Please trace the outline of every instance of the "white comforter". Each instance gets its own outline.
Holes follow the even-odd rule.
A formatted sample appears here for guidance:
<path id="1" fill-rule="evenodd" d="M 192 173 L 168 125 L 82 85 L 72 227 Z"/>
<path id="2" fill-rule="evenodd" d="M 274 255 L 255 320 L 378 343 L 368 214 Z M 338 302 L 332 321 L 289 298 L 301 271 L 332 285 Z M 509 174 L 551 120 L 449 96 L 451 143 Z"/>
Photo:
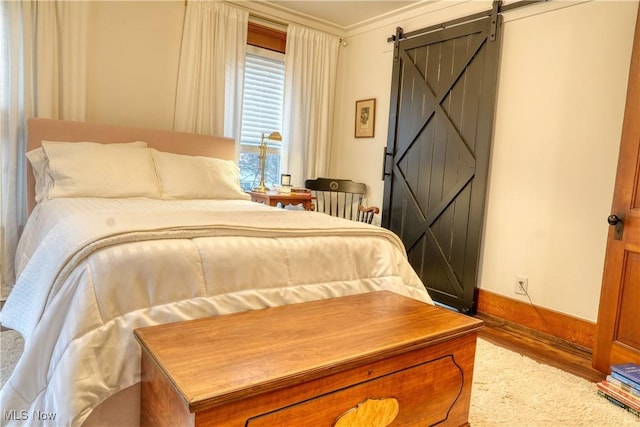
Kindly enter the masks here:
<path id="1" fill-rule="evenodd" d="M 381 228 L 335 218 L 319 213 L 281 210 L 246 201 L 188 201 L 68 199 L 54 199 L 38 207 L 29 220 L 17 254 L 18 281 L 1 313 L 2 325 L 18 330 L 25 337 L 25 350 L 13 374 L 0 393 L 0 408 L 26 420 L 3 420 L 10 425 L 80 425 L 98 403 L 140 381 L 140 351 L 131 330 L 144 326 L 385 289 L 431 303 L 426 290 L 407 261 L 403 245 L 394 234 Z M 37 420 L 37 414 L 55 414 L 55 420 Z"/>

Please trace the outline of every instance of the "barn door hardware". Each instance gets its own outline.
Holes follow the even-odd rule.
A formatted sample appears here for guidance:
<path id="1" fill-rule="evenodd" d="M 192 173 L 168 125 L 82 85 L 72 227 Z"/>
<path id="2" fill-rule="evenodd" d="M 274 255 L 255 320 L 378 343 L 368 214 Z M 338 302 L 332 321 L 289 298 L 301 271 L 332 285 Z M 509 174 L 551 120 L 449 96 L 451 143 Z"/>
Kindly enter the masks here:
<path id="1" fill-rule="evenodd" d="M 488 40 L 491 42 L 495 41 L 497 32 L 498 21 L 498 17 L 499 11 L 502 5 L 502 1 L 493 1 L 492 9 L 491 14 L 491 23 L 489 35 Z"/>
<path id="2" fill-rule="evenodd" d="M 499 24 L 498 15 L 502 13 L 522 7 L 547 2 L 550 0 L 526 0 L 516 1 L 509 4 L 503 5 L 501 0 L 494 0 L 492 4 L 491 10 L 484 11 L 438 24 L 416 31 L 405 33 L 402 32 L 402 28 L 398 27 L 395 34 L 387 38 L 387 42 L 393 42 L 397 44 L 400 40 L 426 34 L 435 31 L 480 19 L 491 16 L 491 30 L 488 39 L 490 41 L 495 41 L 497 32 L 497 28 Z M 396 59 L 396 55 L 394 51 L 394 62 Z"/>
<path id="3" fill-rule="evenodd" d="M 382 181 L 383 179 L 384 181 L 387 176 L 391 176 L 391 172 L 392 168 L 391 162 L 393 159 L 393 154 L 392 152 L 388 152 L 388 148 L 386 145 L 384 148 L 383 160 Z M 388 162 L 389 163 L 389 167 L 387 167 Z"/>
<path id="4" fill-rule="evenodd" d="M 394 36 L 390 37 L 395 41 L 394 46 L 394 50 L 393 59 L 394 63 L 399 61 L 399 42 L 403 37 L 403 31 L 402 27 L 397 27 L 396 29 L 396 33 Z"/>

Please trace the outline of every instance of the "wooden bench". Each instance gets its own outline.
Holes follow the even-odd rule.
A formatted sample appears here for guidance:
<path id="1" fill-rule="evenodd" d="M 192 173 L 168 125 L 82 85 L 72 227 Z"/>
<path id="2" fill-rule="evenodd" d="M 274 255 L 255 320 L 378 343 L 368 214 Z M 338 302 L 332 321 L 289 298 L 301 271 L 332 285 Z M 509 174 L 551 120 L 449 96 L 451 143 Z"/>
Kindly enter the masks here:
<path id="1" fill-rule="evenodd" d="M 366 426 L 369 418 L 388 420 L 379 425 L 425 426 L 441 422 L 445 425 L 468 425 L 468 419 L 477 334 L 483 321 L 385 291 L 278 307 L 138 329 L 135 334 L 142 347 L 141 426 Z"/>

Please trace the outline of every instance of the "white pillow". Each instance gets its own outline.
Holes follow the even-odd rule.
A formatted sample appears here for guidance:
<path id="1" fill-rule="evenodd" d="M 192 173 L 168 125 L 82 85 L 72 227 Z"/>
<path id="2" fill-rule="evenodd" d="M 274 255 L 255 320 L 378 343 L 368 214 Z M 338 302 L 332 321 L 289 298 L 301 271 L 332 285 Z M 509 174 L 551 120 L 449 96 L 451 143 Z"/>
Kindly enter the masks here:
<path id="1" fill-rule="evenodd" d="M 184 199 L 250 199 L 250 196 L 241 189 L 239 179 L 239 168 L 233 161 L 207 157 L 182 155 L 158 151 L 151 149 L 160 184 L 162 198 L 167 200 Z"/>
<path id="2" fill-rule="evenodd" d="M 31 165 L 35 181 L 35 201 L 38 203 L 45 199 L 53 183 L 47 172 L 47 158 L 42 148 L 40 147 L 26 153 L 26 156 Z"/>
<path id="3" fill-rule="evenodd" d="M 81 142 L 65 143 L 46 141 L 42 141 L 42 146 L 48 161 L 48 174 L 53 182 L 48 198 L 77 197 L 92 197 L 115 198 L 139 197 L 160 198 L 159 186 L 150 149 L 146 148 L 146 143 L 142 142 L 118 144 L 103 144 L 91 142 Z"/>
<path id="4" fill-rule="evenodd" d="M 39 147 L 26 153 L 26 157 L 31 165 L 35 180 L 35 201 L 38 203 L 48 198 L 48 194 L 53 185 L 53 181 L 49 173 L 48 166 L 48 160 L 43 148 Z M 134 147 L 145 148 L 148 146 L 146 142 L 140 141 L 134 141 L 136 142 L 122 143 L 114 143 L 111 145 L 122 145 L 134 148 Z M 45 141 L 51 144 L 57 143 L 66 144 L 70 144 L 70 142 L 60 141 Z"/>

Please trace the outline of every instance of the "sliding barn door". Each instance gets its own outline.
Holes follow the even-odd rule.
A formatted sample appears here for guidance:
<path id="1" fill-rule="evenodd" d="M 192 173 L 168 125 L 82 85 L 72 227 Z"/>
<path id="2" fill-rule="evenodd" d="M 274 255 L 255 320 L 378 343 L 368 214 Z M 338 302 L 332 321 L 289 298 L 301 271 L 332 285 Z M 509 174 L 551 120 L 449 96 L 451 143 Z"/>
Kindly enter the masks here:
<path id="1" fill-rule="evenodd" d="M 487 18 L 404 39 L 399 28 L 395 43 L 388 143 L 385 155 L 384 178 L 383 226 L 396 232 L 404 242 L 411 263 L 421 278 L 434 300 L 466 312 L 475 312 L 475 295 L 483 221 L 498 66 L 500 17 Z"/>

